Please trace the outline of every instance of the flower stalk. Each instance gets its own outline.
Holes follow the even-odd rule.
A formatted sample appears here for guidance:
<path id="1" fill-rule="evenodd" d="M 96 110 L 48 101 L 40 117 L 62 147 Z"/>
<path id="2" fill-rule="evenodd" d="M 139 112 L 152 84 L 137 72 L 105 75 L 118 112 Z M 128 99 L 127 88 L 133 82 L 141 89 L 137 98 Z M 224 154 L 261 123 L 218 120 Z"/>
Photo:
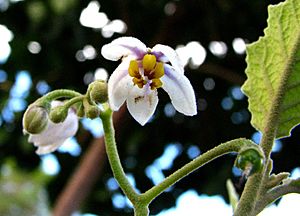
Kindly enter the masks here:
<path id="1" fill-rule="evenodd" d="M 160 183 L 149 190 L 142 195 L 144 199 L 150 202 L 165 190 L 186 176 L 209 162 L 223 155 L 234 152 L 240 152 L 242 148 L 256 146 L 252 141 L 242 138 L 238 139 L 232 140 L 221 144 L 212 149 L 205 153 L 199 156 L 169 176 Z"/>
<path id="2" fill-rule="evenodd" d="M 209 162 L 225 154 L 233 152 L 240 152 L 246 148 L 250 148 L 257 149 L 260 153 L 260 148 L 255 144 L 251 141 L 243 138 L 233 140 L 222 144 L 199 156 L 195 159 L 178 170 L 165 179 L 159 184 L 153 187 L 144 193 L 140 194 L 134 189 L 128 180 L 122 166 L 118 153 L 114 134 L 114 130 L 112 120 L 112 110 L 107 106 L 105 110 L 101 112 L 100 117 L 102 119 L 105 137 L 106 150 L 112 171 L 114 176 L 121 188 L 124 193 L 132 203 L 134 207 L 135 216 L 147 216 L 149 213 L 148 205 L 159 195 L 168 188 L 192 172 Z"/>
<path id="3" fill-rule="evenodd" d="M 103 125 L 105 136 L 105 140 L 106 150 L 111 168 L 114 176 L 124 193 L 133 204 L 134 206 L 137 201 L 138 199 L 138 195 L 137 193 L 128 180 L 121 164 L 120 158 L 119 157 L 115 139 L 115 132 L 113 126 L 112 117 L 112 113 L 113 113 L 111 109 L 107 107 L 104 111 L 100 113 L 100 117 L 103 123 Z"/>

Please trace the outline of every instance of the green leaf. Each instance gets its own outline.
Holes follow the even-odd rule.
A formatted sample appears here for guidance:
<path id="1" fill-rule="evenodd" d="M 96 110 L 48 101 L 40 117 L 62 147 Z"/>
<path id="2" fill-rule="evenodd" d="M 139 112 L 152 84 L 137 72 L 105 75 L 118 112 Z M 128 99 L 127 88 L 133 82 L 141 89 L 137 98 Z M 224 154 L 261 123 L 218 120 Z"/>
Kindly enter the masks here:
<path id="1" fill-rule="evenodd" d="M 275 6 L 269 6 L 268 10 L 269 16 L 267 21 L 269 26 L 264 30 L 264 36 L 259 38 L 259 40 L 247 46 L 247 66 L 246 73 L 248 78 L 242 89 L 249 99 L 249 109 L 252 115 L 251 124 L 258 130 L 263 131 L 269 123 L 276 124 L 277 128 L 276 138 L 289 136 L 292 128 L 300 123 L 300 0 L 288 0 Z M 271 118 L 276 121 L 270 121 Z"/>

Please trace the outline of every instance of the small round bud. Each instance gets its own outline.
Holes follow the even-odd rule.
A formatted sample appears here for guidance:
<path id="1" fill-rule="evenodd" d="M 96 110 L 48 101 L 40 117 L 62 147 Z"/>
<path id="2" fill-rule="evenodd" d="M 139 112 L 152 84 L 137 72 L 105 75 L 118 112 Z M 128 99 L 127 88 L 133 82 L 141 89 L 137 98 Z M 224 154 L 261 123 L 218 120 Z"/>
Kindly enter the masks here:
<path id="1" fill-rule="evenodd" d="M 97 80 L 91 84 L 91 90 L 89 94 L 91 100 L 97 103 L 104 103 L 108 101 L 108 96 L 107 83 L 105 81 Z"/>
<path id="2" fill-rule="evenodd" d="M 48 123 L 48 115 L 47 110 L 43 107 L 38 106 L 34 105 L 30 105 L 32 106 L 29 106 L 25 113 L 23 117 L 23 127 L 25 131 L 31 134 L 38 134 L 42 132 L 46 127 Z"/>
<path id="3" fill-rule="evenodd" d="M 59 106 L 52 108 L 50 111 L 49 117 L 52 122 L 54 123 L 58 123 L 63 122 L 66 118 L 68 114 L 68 109 L 63 106 Z"/>
<path id="4" fill-rule="evenodd" d="M 97 106 L 93 106 L 91 105 L 86 108 L 86 112 L 85 113 L 87 118 L 93 119 L 99 117 L 100 111 L 100 110 Z"/>
<path id="5" fill-rule="evenodd" d="M 242 150 L 238 155 L 235 162 L 235 166 L 239 168 L 244 171 L 249 172 L 249 176 L 250 175 L 257 172 L 261 170 L 263 166 L 263 163 L 264 159 L 261 153 L 258 149 L 254 148 L 247 148 L 249 149 Z"/>

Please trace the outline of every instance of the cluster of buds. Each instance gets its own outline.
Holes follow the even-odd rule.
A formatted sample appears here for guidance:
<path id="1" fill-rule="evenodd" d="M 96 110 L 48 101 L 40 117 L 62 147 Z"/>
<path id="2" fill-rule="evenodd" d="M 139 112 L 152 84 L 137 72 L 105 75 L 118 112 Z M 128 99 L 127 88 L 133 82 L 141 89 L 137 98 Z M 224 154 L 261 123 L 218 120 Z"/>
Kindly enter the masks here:
<path id="1" fill-rule="evenodd" d="M 78 120 L 82 117 L 85 117 L 93 119 L 98 117 L 100 113 L 102 104 L 107 102 L 107 86 L 106 82 L 97 80 L 89 85 L 88 92 L 84 95 L 71 91 L 74 94 L 70 96 L 70 92 L 66 90 L 57 90 L 46 95 L 39 99 L 28 107 L 23 117 L 23 130 L 25 134 L 29 134 L 28 141 L 33 143 L 38 148 L 36 152 L 38 154 L 46 154 L 54 151 L 59 147 L 70 137 L 74 136 L 78 130 L 79 124 Z M 69 98 L 68 100 L 60 101 L 56 99 L 61 98 Z"/>

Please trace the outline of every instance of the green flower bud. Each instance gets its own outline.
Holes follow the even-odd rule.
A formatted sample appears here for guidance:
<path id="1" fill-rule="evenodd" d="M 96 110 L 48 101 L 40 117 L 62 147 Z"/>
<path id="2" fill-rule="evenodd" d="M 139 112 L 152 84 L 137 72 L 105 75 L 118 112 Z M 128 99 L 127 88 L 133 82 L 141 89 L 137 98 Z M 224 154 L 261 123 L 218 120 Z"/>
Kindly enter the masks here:
<path id="1" fill-rule="evenodd" d="M 247 148 L 249 149 L 242 150 L 238 155 L 235 162 L 235 166 L 244 171 L 247 172 L 248 175 L 251 175 L 261 170 L 263 166 L 264 161 L 264 157 L 263 156 L 259 150 L 255 148 Z"/>
<path id="2" fill-rule="evenodd" d="M 108 96 L 107 83 L 105 81 L 97 80 L 91 84 L 91 91 L 90 89 L 89 95 L 91 100 L 97 103 L 104 103 L 108 101 Z"/>
<path id="3" fill-rule="evenodd" d="M 43 107 L 35 105 L 30 105 L 24 114 L 23 119 L 23 127 L 25 131 L 31 134 L 38 134 L 42 132 L 46 127 L 48 123 L 48 115 L 47 110 Z"/>
<path id="4" fill-rule="evenodd" d="M 86 111 L 85 113 L 87 118 L 93 119 L 99 117 L 100 111 L 100 109 L 96 106 L 91 105 L 87 107 L 86 106 Z"/>
<path id="5" fill-rule="evenodd" d="M 66 118 L 68 114 L 68 109 L 66 107 L 62 106 L 59 106 L 52 108 L 50 111 L 49 117 L 52 122 L 54 123 L 58 123 L 63 122 Z"/>

